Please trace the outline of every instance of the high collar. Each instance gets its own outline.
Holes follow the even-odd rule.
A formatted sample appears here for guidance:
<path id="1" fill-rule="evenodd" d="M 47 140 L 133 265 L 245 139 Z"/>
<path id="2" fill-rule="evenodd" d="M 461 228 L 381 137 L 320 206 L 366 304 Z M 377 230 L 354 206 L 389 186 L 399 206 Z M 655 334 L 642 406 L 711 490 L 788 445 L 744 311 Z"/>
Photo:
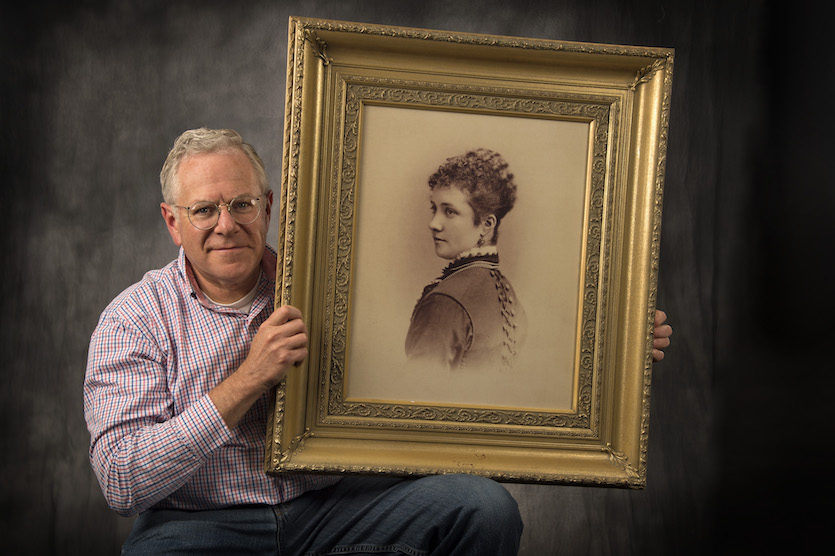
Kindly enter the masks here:
<path id="1" fill-rule="evenodd" d="M 445 278 L 451 274 L 461 269 L 469 266 L 475 263 L 485 263 L 498 266 L 499 260 L 497 246 L 485 246 L 471 249 L 460 254 L 444 268 L 441 279 Z"/>

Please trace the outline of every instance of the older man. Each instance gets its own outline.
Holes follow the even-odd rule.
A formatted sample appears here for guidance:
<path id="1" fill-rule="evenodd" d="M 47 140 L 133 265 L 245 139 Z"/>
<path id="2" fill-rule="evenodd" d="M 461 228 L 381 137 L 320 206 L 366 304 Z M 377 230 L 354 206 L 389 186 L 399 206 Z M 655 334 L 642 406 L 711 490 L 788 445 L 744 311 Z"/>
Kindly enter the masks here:
<path id="1" fill-rule="evenodd" d="M 269 476 L 262 471 L 269 392 L 307 352 L 307 332 L 299 310 L 286 306 L 274 310 L 276 253 L 265 243 L 273 198 L 260 157 L 235 131 L 201 129 L 186 131 L 175 142 L 160 173 L 164 198 L 160 211 L 173 241 L 180 249 L 179 257 L 163 269 L 151 271 L 107 306 L 91 339 L 84 389 L 85 414 L 91 435 L 90 458 L 108 504 L 121 515 L 140 514 L 124 547 L 124 554 L 325 554 L 516 554 L 523 525 L 515 502 L 503 487 L 487 479 L 462 474 L 411 479 L 316 476 L 296 474 Z M 669 334 L 661 327 L 659 348 L 667 346 Z"/>

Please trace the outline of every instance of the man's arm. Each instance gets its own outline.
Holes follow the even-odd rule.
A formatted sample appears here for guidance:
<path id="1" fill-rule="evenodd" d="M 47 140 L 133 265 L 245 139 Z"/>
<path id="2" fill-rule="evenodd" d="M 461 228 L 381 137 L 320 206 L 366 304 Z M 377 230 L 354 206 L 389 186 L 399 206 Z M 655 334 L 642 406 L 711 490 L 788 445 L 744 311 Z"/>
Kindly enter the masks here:
<path id="1" fill-rule="evenodd" d="M 281 381 L 293 365 L 303 360 L 307 355 L 307 331 L 298 309 L 288 306 L 283 306 L 276 310 L 260 327 L 258 332 L 254 338 L 247 358 L 238 370 L 212 390 L 209 395 L 229 429 L 234 428 L 243 416 L 261 395 L 267 392 Z"/>
<path id="2" fill-rule="evenodd" d="M 178 415 L 174 416 L 174 400 L 168 385 L 166 357 L 157 344 L 135 327 L 114 318 L 102 320 L 91 338 L 84 388 L 85 417 L 91 434 L 90 459 L 108 505 L 121 515 L 132 515 L 150 507 L 179 488 L 199 469 L 214 450 L 232 437 L 208 396 L 203 396 Z"/>
<path id="3" fill-rule="evenodd" d="M 298 311 L 292 308 L 280 308 L 265 321 L 254 338 L 247 358 L 235 373 L 177 415 L 173 411 L 175 400 L 169 388 L 165 356 L 156 344 L 134 327 L 114 319 L 104 320 L 92 336 L 84 388 L 85 415 L 91 435 L 90 459 L 109 506 L 121 515 L 133 515 L 157 503 L 184 485 L 207 461 L 212 453 L 233 438 L 232 429 L 260 396 L 285 376 L 290 366 L 306 356 L 307 335 Z"/>

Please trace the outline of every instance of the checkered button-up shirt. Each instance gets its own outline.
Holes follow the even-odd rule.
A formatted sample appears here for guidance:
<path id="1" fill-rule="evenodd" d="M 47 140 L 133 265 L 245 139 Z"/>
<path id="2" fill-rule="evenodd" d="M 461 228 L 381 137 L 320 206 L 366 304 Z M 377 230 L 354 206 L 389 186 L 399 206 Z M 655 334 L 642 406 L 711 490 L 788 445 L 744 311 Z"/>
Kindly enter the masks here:
<path id="1" fill-rule="evenodd" d="M 131 515 L 152 507 L 197 510 L 244 504 L 277 504 L 291 499 L 308 490 L 321 488 L 337 481 L 335 477 L 299 475 L 269 476 L 263 470 L 269 395 L 262 396 L 234 429 L 228 429 L 207 393 L 238 368 L 247 355 L 259 326 L 273 312 L 276 262 L 276 253 L 267 247 L 262 262 L 262 276 L 249 314 L 215 305 L 199 290 L 190 265 L 181 249 L 179 258 L 162 269 L 148 272 L 141 281 L 120 294 L 104 311 L 91 338 L 84 388 L 84 410 L 91 437 L 90 460 L 109 506 L 122 515 Z"/>

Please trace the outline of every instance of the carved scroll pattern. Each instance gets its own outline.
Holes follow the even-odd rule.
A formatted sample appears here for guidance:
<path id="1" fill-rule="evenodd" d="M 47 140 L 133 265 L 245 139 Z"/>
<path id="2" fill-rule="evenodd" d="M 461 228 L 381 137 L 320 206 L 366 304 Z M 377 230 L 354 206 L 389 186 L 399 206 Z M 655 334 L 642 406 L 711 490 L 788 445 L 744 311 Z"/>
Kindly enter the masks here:
<path id="1" fill-rule="evenodd" d="M 474 430 L 501 430 L 507 426 L 541 427 L 543 434 L 584 435 L 596 431 L 600 412 L 593 410 L 599 402 L 599 389 L 594 386 L 595 359 L 601 351 L 603 334 L 598 325 L 601 309 L 605 309 L 605 286 L 599 277 L 606 272 L 605 218 L 607 197 L 605 193 L 606 177 L 615 165 L 608 147 L 616 142 L 619 101 L 613 97 L 544 93 L 537 97 L 526 91 L 444 84 L 432 84 L 353 76 L 346 77 L 337 84 L 336 98 L 344 99 L 341 110 L 336 110 L 334 128 L 342 135 L 334 145 L 332 182 L 331 213 L 339 216 L 331 222 L 328 259 L 325 314 L 332 327 L 323 334 L 333 342 L 323 351 L 319 419 L 321 423 L 464 430 L 471 424 Z M 432 108 L 470 112 L 580 119 L 593 123 L 591 185 L 588 201 L 589 221 L 582 307 L 580 370 L 577 412 L 546 412 L 417 405 L 413 404 L 345 402 L 344 394 L 346 340 L 348 331 L 348 308 L 355 186 L 357 173 L 361 107 L 365 103 L 392 106 Z"/>

